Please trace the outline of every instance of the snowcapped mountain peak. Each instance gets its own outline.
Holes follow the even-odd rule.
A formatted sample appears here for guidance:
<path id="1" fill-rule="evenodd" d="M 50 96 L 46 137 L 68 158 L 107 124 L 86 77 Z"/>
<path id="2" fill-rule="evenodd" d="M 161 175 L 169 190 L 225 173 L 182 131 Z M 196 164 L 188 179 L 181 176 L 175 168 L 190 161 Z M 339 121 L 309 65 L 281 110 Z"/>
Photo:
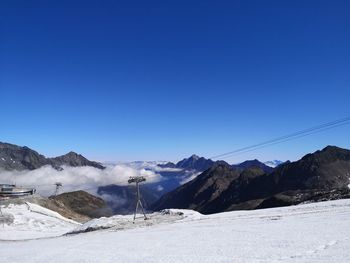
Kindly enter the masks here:
<path id="1" fill-rule="evenodd" d="M 283 161 L 279 160 L 271 160 L 273 161 L 268 161 L 264 162 L 264 164 L 273 168 L 277 167 L 278 166 L 283 163 L 284 163 Z"/>

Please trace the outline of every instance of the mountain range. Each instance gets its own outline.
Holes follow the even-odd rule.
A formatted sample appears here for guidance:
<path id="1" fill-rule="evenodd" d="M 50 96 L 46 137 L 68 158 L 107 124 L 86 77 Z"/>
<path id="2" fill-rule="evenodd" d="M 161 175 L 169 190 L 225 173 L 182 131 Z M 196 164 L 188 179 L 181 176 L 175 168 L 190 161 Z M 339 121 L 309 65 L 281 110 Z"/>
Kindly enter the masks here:
<path id="1" fill-rule="evenodd" d="M 175 164 L 170 162 L 163 164 L 159 164 L 157 165 L 163 168 L 173 168 L 184 169 L 189 170 L 204 171 L 214 166 L 219 165 L 229 165 L 228 163 L 222 160 L 216 161 L 202 157 L 198 156 L 194 154 L 192 156 L 183 159 Z M 238 164 L 231 165 L 234 169 L 242 170 L 253 167 L 258 167 L 262 169 L 266 172 L 272 172 L 275 167 L 282 163 L 282 161 L 275 160 L 267 163 L 272 164 L 270 166 L 256 159 L 252 160 L 248 160 Z"/>
<path id="2" fill-rule="evenodd" d="M 226 164 L 222 164 L 212 167 L 196 177 L 195 179 L 166 194 L 151 206 L 154 210 L 158 210 L 166 208 L 180 208 L 193 209 L 206 214 L 234 210 L 264 208 L 285 205 L 296 204 L 301 202 L 322 200 L 324 198 L 340 198 L 349 196 L 350 160 L 350 151 L 333 146 L 328 146 L 322 150 L 314 153 L 305 155 L 301 160 L 294 162 L 287 162 L 278 166 L 274 171 L 270 172 L 264 171 L 263 167 L 251 167 L 241 170 Z"/>
<path id="3" fill-rule="evenodd" d="M 264 172 L 269 173 L 273 171 L 274 169 L 273 167 L 269 166 L 264 163 L 263 163 L 256 159 L 252 160 L 248 160 L 243 162 L 239 164 L 233 165 L 231 165 L 232 168 L 237 169 L 242 171 L 251 168 L 259 168 L 263 170 Z"/>
<path id="4" fill-rule="evenodd" d="M 19 146 L 12 144 L 0 142 L 0 168 L 7 170 L 33 170 L 49 164 L 56 169 L 60 169 L 63 165 L 74 167 L 85 166 L 89 166 L 104 170 L 106 168 L 100 163 L 86 159 L 85 157 L 72 151 L 64 155 L 52 158 L 47 158 L 36 151 L 31 149 L 26 146 Z M 229 165 L 224 161 L 215 161 L 193 154 L 193 155 L 180 161 L 175 164 L 171 162 L 156 164 L 152 162 L 153 165 L 157 165 L 161 168 L 175 168 L 185 170 L 191 170 L 199 172 L 202 172 L 216 165 L 222 164 Z M 259 167 L 267 172 L 271 172 L 274 168 L 256 160 L 250 160 L 231 166 L 237 169 L 246 169 L 250 167 Z M 175 171 L 167 171 L 171 173 Z"/>
<path id="5" fill-rule="evenodd" d="M 231 165 L 224 161 L 216 161 L 193 155 L 176 163 L 141 163 L 142 169 L 151 170 L 162 176 L 159 182 L 142 184 L 141 189 L 145 205 L 150 210 L 158 210 L 166 208 L 180 208 L 193 209 L 206 214 L 243 209 L 255 209 L 297 204 L 303 202 L 318 201 L 350 197 L 349 187 L 350 169 L 350 151 L 334 146 L 328 146 L 322 150 L 306 155 L 298 161 L 290 162 L 273 161 L 264 163 L 257 160 L 250 160 L 237 164 Z M 101 164 L 87 159 L 81 155 L 73 152 L 54 158 L 48 158 L 29 148 L 0 142 L 0 170 L 33 170 L 49 164 L 56 169 L 61 170 L 63 166 L 90 166 L 100 169 L 106 168 Z M 135 196 L 135 186 L 101 185 L 98 189 L 98 193 L 114 213 L 124 214 L 132 212 Z M 83 203 L 86 198 L 79 194 Z M 74 200 L 74 194 L 68 198 Z"/>
<path id="6" fill-rule="evenodd" d="M 12 144 L 0 142 L 0 169 L 9 170 L 33 170 L 41 167 L 46 165 L 50 165 L 58 170 L 62 169 L 61 166 L 65 165 L 74 167 L 81 166 L 91 166 L 100 169 L 104 169 L 104 166 L 97 162 L 91 161 L 87 159 L 83 156 L 74 152 L 70 152 L 64 155 L 58 157 L 52 158 L 48 158 L 29 148 L 25 146 L 22 147 Z"/>
<path id="7" fill-rule="evenodd" d="M 185 158 L 175 164 L 171 162 L 166 163 L 157 165 L 163 168 L 175 168 L 191 170 L 204 171 L 208 169 L 213 166 L 216 163 L 210 159 L 206 159 L 206 158 L 198 156 L 194 154 L 188 158 Z"/>

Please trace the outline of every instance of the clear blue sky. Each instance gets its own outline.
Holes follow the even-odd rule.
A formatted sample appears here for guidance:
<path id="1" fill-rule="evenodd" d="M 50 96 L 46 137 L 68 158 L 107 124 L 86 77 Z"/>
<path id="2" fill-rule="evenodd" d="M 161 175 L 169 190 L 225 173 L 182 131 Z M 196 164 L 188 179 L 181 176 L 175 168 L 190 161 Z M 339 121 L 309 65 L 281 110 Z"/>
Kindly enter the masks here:
<path id="1" fill-rule="evenodd" d="M 48 156 L 54 156 L 73 150 L 97 160 L 177 160 L 193 153 L 207 157 L 243 147 L 308 127 L 350 115 L 350 1 L 344 1 L 168 1 L 86 1 L 57 1 L 3 0 L 0 4 L 0 140 L 31 147 Z M 231 163 L 255 157 L 264 160 L 275 159 L 293 159 L 330 144 L 350 148 L 350 124 L 324 133 L 228 159 Z"/>

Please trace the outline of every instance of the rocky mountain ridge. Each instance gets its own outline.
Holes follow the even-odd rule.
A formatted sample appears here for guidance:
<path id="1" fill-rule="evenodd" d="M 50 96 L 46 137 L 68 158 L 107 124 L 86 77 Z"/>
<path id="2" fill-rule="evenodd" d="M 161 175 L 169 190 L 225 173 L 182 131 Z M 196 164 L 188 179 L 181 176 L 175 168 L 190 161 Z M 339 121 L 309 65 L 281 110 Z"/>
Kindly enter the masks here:
<path id="1" fill-rule="evenodd" d="M 187 158 L 185 158 L 175 164 L 171 162 L 164 164 L 157 165 L 163 168 L 175 168 L 191 170 L 204 171 L 208 169 L 214 165 L 215 163 L 213 160 L 204 158 L 205 157 L 200 157 L 194 154 L 193 155 Z"/>
<path id="2" fill-rule="evenodd" d="M 91 166 L 100 169 L 104 169 L 104 166 L 97 162 L 90 161 L 83 156 L 74 152 L 70 152 L 64 155 L 58 157 L 52 158 L 48 158 L 29 148 L 25 146 L 22 147 L 12 144 L 0 142 L 0 169 L 7 170 L 33 170 L 41 167 L 46 165 L 50 165 L 58 170 L 62 169 L 61 166 L 65 165 L 74 167 L 81 166 Z"/>
<path id="3" fill-rule="evenodd" d="M 338 198 L 349 196 L 350 160 L 350 151 L 333 146 L 329 146 L 312 154 L 308 154 L 298 161 L 285 163 L 279 166 L 272 172 L 268 173 L 259 167 L 252 167 L 242 171 L 223 164 L 210 168 L 198 176 L 193 180 L 165 195 L 153 204 L 152 208 L 156 210 L 167 208 L 176 208 L 193 209 L 206 214 L 234 210 L 264 208 L 316 200 L 333 196 L 338 196 Z M 335 192 L 339 194 L 331 194 Z"/>

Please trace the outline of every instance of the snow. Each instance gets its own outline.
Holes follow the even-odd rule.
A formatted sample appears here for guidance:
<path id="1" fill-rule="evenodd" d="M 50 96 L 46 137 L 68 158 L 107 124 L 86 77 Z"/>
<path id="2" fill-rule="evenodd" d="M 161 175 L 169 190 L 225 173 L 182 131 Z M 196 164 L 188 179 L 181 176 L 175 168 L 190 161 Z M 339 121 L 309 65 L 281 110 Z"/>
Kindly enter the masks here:
<path id="1" fill-rule="evenodd" d="M 58 213 L 51 210 L 45 208 L 39 205 L 27 202 L 26 204 L 29 210 L 32 212 L 38 213 L 43 215 L 59 219 L 63 221 L 65 221 L 75 225 L 80 223 L 78 223 L 70 219 L 68 219 L 62 216 Z"/>
<path id="2" fill-rule="evenodd" d="M 240 211 L 223 213 L 206 216 L 189 210 L 170 210 L 157 214 L 157 218 L 176 218 L 176 220 L 164 220 L 160 223 L 147 225 L 141 217 L 137 219 L 134 227 L 117 228 L 121 222 L 127 222 L 127 217 L 116 217 L 96 219 L 81 226 L 75 226 L 75 229 L 83 229 L 89 226 L 108 226 L 109 228 L 90 232 L 51 238 L 16 242 L 0 241 L 0 254 L 3 262 L 153 262 L 262 262 L 270 263 L 283 262 L 319 262 L 323 263 L 336 262 L 350 262 L 350 200 L 332 201 L 280 208 L 249 211 Z M 46 222 L 50 219 L 55 219 L 57 224 L 71 224 L 54 217 L 47 216 L 41 221 Z M 29 215 L 34 216 L 45 216 L 41 214 L 24 212 L 24 216 L 29 219 Z M 18 232 L 21 225 L 13 226 L 13 231 Z M 29 228 L 35 227 L 27 221 Z M 49 226 L 45 228 L 46 232 L 50 230 Z M 8 232 L 9 237 L 13 234 Z M 50 226 L 55 227 L 55 223 Z"/>
<path id="3" fill-rule="evenodd" d="M 272 161 L 268 161 L 264 162 L 264 164 L 270 167 L 275 168 L 279 165 L 283 163 L 283 161 L 278 160 L 274 160 Z"/>
<path id="4" fill-rule="evenodd" d="M 145 221 L 143 215 L 139 214 L 137 216 L 137 221 L 133 221 L 131 215 L 118 215 L 107 218 L 105 217 L 94 219 L 83 224 L 74 229 L 72 233 L 82 232 L 89 231 L 93 231 L 101 229 L 107 229 L 112 228 L 115 230 L 124 230 L 138 227 L 142 227 L 162 224 L 167 223 L 171 223 L 177 220 L 183 220 L 197 218 L 203 215 L 192 210 L 177 210 L 174 209 L 170 210 L 164 210 L 160 212 L 156 212 L 146 216 L 149 218 Z"/>
<path id="5" fill-rule="evenodd" d="M 28 203 L 24 204 L 18 205 L 11 204 L 6 207 L 1 208 L 3 215 L 14 218 L 14 222 L 11 224 L 4 224 L 0 225 L 0 241 L 35 239 L 37 238 L 52 237 L 59 236 L 68 232 L 77 227 L 79 223 L 63 217 L 55 212 L 35 204 Z"/>

